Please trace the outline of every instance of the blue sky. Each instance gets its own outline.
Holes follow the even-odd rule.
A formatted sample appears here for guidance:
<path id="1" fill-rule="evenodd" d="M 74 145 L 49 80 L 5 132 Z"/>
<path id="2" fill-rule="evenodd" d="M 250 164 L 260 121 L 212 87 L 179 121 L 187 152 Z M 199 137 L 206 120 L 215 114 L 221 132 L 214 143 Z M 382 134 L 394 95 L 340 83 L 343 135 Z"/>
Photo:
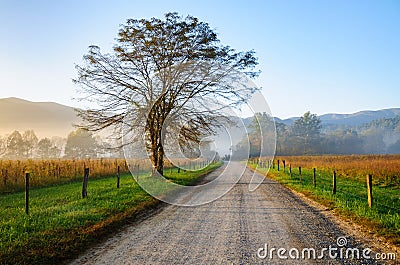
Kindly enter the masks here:
<path id="1" fill-rule="evenodd" d="M 72 106 L 83 107 L 74 100 L 76 89 L 70 80 L 76 75 L 74 64 L 80 64 L 89 44 L 99 45 L 103 51 L 109 51 L 113 45 L 119 26 L 129 18 L 139 18 L 162 17 L 165 12 L 176 11 L 183 15 L 189 14 L 209 23 L 218 33 L 222 43 L 239 50 L 255 50 L 259 58 L 259 69 L 263 72 L 255 82 L 261 87 L 274 115 L 283 118 L 301 115 L 309 110 L 313 113 L 350 113 L 362 110 L 373 110 L 400 106 L 400 1 L 254 1 L 93 1 L 36 1 L 0 0 L 0 98 L 15 96 L 34 101 L 53 101 Z"/>

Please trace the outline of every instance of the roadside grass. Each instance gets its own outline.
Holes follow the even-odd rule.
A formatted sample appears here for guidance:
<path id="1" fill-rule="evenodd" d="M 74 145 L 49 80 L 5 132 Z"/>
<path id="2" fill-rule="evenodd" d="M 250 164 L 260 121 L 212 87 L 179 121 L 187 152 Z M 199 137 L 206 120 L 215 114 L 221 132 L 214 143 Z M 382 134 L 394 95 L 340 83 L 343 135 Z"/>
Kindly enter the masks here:
<path id="1" fill-rule="evenodd" d="M 78 182 L 35 189 L 30 190 L 30 200 L 29 215 L 25 214 L 25 198 L 24 192 L 0 195 L 0 264 L 56 264 L 65 263 L 70 259 L 76 256 L 92 244 L 97 242 L 126 223 L 132 221 L 140 214 L 161 203 L 149 195 L 138 185 L 132 175 L 126 174 L 120 177 L 120 188 L 116 189 L 116 176 L 97 179 L 89 179 L 88 188 L 88 198 L 81 199 L 82 182 Z M 172 180 L 184 185 L 191 185 L 206 174 L 219 167 L 222 163 L 215 163 L 201 170 L 180 172 L 179 175 L 175 169 L 170 176 L 166 169 L 165 175 Z M 138 178 L 148 178 L 149 173 L 141 173 Z"/>
<path id="2" fill-rule="evenodd" d="M 333 210 L 349 220 L 354 221 L 366 227 L 372 232 L 383 236 L 390 242 L 397 246 L 400 246 L 400 191 L 398 187 L 389 187 L 385 185 L 373 185 L 373 207 L 369 208 L 367 200 L 367 192 L 366 183 L 357 178 L 353 179 L 348 177 L 337 176 L 337 190 L 336 194 L 332 194 L 332 177 L 333 171 L 325 169 L 323 170 L 317 170 L 316 179 L 316 188 L 313 184 L 313 169 L 302 168 L 302 181 L 300 184 L 300 176 L 297 169 L 292 169 L 292 176 L 291 178 L 287 168 L 286 171 L 271 168 L 268 173 L 268 177 L 273 179 L 292 189 L 302 193 L 314 200 Z M 256 170 L 262 174 L 266 174 L 267 168 L 256 167 L 258 165 L 249 163 L 249 167 Z"/>
<path id="3" fill-rule="evenodd" d="M 197 183 L 199 179 L 197 174 L 205 175 L 215 170 L 217 165 L 217 167 L 222 166 L 222 162 L 218 162 L 214 166 L 193 170 L 195 171 L 183 170 L 181 169 L 179 175 L 178 173 L 178 169 L 176 168 L 175 167 L 172 171 L 172 175 L 169 169 L 164 170 L 164 176 L 165 178 L 170 180 L 177 184 L 188 186 L 193 185 Z"/>

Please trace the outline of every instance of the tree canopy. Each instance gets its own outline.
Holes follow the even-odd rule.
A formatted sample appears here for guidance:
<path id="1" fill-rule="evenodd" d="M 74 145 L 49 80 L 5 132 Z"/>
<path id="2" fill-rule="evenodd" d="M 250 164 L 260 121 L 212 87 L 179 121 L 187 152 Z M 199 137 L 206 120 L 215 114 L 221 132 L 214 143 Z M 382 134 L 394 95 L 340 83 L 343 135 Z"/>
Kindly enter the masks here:
<path id="1" fill-rule="evenodd" d="M 78 129 L 70 133 L 67 138 L 67 142 L 65 148 L 65 157 L 70 158 L 89 158 L 87 157 L 93 158 L 97 157 L 97 145 L 96 141 L 91 132 L 84 129 Z"/>
<path id="2" fill-rule="evenodd" d="M 341 125 L 334 126 L 331 124 L 322 124 L 321 120 L 314 114 L 307 112 L 302 116 L 293 121 L 276 122 L 276 131 L 277 135 L 276 150 L 276 155 L 294 155 L 317 154 L 400 154 L 400 116 L 392 118 L 384 118 L 371 121 L 360 126 Z M 250 155 L 254 157 L 258 156 L 262 136 L 258 132 L 260 128 L 268 126 L 271 121 L 262 117 L 265 116 L 258 113 L 254 117 L 249 129 L 249 146 L 245 146 L 245 138 L 236 146 L 234 155 L 241 159 L 245 158 L 246 148 L 250 149 Z M 257 119 L 259 123 L 253 122 Z"/>
<path id="3" fill-rule="evenodd" d="M 7 138 L 6 144 L 7 152 L 6 156 L 10 158 L 21 158 L 25 157 L 25 147 L 23 139 L 21 133 L 18 131 L 13 131 Z"/>
<path id="4" fill-rule="evenodd" d="M 123 127 L 132 134 L 130 143 L 144 139 L 145 150 L 149 155 L 156 170 L 162 174 L 165 151 L 165 140 L 178 136 L 180 144 L 198 144 L 204 135 L 214 133 L 216 128 L 228 119 L 223 109 L 237 106 L 247 101 L 257 88 L 249 86 L 241 79 L 241 75 L 255 77 L 260 72 L 254 71 L 257 61 L 254 51 L 238 52 L 228 46 L 221 44 L 216 34 L 208 24 L 192 16 L 183 17 L 175 13 L 166 13 L 164 19 L 155 18 L 147 19 L 129 19 L 121 27 L 112 53 L 103 54 L 98 46 L 90 46 L 88 54 L 83 57 L 84 63 L 76 66 L 78 77 L 73 81 L 80 86 L 81 99 L 94 101 L 99 107 L 78 112 L 85 122 L 83 126 L 93 131 L 111 127 L 119 129 Z"/>
<path id="5" fill-rule="evenodd" d="M 317 144 L 320 139 L 321 127 L 321 121 L 316 114 L 313 114 L 309 111 L 295 121 L 293 127 L 293 136 L 296 137 L 300 144 L 303 146 L 305 155 L 312 152 L 310 146 Z"/>

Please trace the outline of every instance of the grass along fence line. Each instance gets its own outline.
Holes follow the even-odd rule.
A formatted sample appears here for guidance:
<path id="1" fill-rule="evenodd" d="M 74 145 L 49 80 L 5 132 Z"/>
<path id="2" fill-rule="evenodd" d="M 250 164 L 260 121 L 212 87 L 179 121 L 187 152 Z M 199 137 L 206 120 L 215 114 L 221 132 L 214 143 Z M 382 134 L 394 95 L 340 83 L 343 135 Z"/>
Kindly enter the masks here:
<path id="1" fill-rule="evenodd" d="M 286 161 L 287 168 L 291 164 L 294 168 L 300 166 L 306 168 L 318 168 L 318 170 L 335 170 L 340 177 L 356 179 L 364 183 L 366 175 L 371 174 L 373 175 L 373 185 L 392 186 L 396 186 L 400 187 L 400 155 L 345 155 L 341 156 L 335 155 L 324 155 L 320 156 L 280 156 L 275 159 L 275 166 L 279 158 L 282 166 L 282 161 Z"/>
<path id="2" fill-rule="evenodd" d="M 99 178 L 90 180 L 88 184 L 88 195 L 86 199 L 81 199 L 82 182 L 75 182 L 34 189 L 30 190 L 30 202 L 29 215 L 24 214 L 24 192 L 18 192 L 0 195 L 0 264 L 57 264 L 64 263 L 95 242 L 122 225 L 128 220 L 133 219 L 141 212 L 150 207 L 154 207 L 160 202 L 153 198 L 140 188 L 132 174 L 120 174 L 120 188 L 116 188 L 116 175 L 114 174 L 110 177 Z M 185 171 L 175 168 L 171 170 L 167 168 L 164 173 L 170 179 L 184 185 L 192 185 L 202 176 L 219 167 L 223 163 L 217 162 L 195 171 Z M 150 172 L 141 171 L 139 175 L 141 179 L 149 178 Z"/>
<path id="3" fill-rule="evenodd" d="M 10 193 L 24 190 L 25 186 L 25 176 L 28 171 L 30 174 L 30 187 L 43 187 L 60 184 L 81 181 L 84 174 L 84 168 L 90 168 L 90 179 L 99 178 L 117 174 L 119 169 L 120 174 L 125 174 L 130 172 L 127 163 L 125 159 L 109 159 L 103 158 L 101 159 L 83 159 L 79 160 L 71 159 L 56 159 L 42 160 L 38 159 L 20 160 L 0 160 L 0 193 Z M 135 175 L 147 172 L 152 168 L 150 161 L 143 159 L 129 162 L 135 170 Z M 184 168 L 191 170 L 197 169 L 211 163 L 208 161 L 199 160 L 194 162 L 187 161 L 182 159 L 179 164 Z M 175 167 L 166 160 L 165 167 L 170 171 Z"/>
<path id="4" fill-rule="evenodd" d="M 0 160 L 0 193 L 9 193 L 23 190 L 25 186 L 25 178 L 26 172 L 30 172 L 30 185 L 33 187 L 43 187 L 58 184 L 60 184 L 82 180 L 82 177 L 84 173 L 84 168 L 90 168 L 91 178 L 95 178 L 104 177 L 116 174 L 118 166 L 120 167 L 120 172 L 123 174 L 130 172 L 124 159 L 88 159 L 76 160 L 60 159 L 38 160 L 30 159 L 28 160 Z"/>
<path id="5" fill-rule="evenodd" d="M 400 245 L 400 210 L 398 206 L 400 205 L 400 190 L 398 186 L 390 185 L 379 180 L 373 182 L 372 189 L 373 203 L 371 208 L 368 203 L 368 193 L 366 177 L 362 178 L 359 175 L 353 178 L 349 175 L 344 175 L 337 173 L 335 168 L 329 168 L 327 165 L 320 168 L 308 166 L 318 164 L 308 161 L 303 164 L 299 159 L 295 157 L 296 165 L 291 161 L 289 156 L 284 158 L 280 157 L 273 161 L 250 161 L 248 166 L 264 174 L 268 171 L 268 166 L 271 166 L 268 176 L 293 189 L 300 192 L 334 210 L 344 216 L 367 226 L 376 232 L 383 236 L 396 245 Z M 333 193 L 333 182 L 334 170 L 336 173 L 336 189 Z M 284 167 L 282 160 L 286 160 Z M 280 162 L 278 171 L 278 159 Z"/>

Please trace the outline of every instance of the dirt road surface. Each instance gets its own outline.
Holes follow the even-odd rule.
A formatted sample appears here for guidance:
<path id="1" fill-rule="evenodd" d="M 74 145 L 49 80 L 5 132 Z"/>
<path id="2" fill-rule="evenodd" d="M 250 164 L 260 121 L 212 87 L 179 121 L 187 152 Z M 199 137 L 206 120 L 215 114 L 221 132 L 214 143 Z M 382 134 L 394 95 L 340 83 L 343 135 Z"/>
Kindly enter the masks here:
<path id="1" fill-rule="evenodd" d="M 310 206 L 287 189 L 274 181 L 266 179 L 256 191 L 249 192 L 248 184 L 253 172 L 247 169 L 242 178 L 227 194 L 215 201 L 204 205 L 193 207 L 186 207 L 169 205 L 134 225 L 124 228 L 115 236 L 110 238 L 100 245 L 92 249 L 70 264 L 257 264 L 382 264 L 382 262 L 362 258 L 362 252 L 366 247 L 344 232 L 327 218 L 318 210 Z M 348 248 L 359 249 L 360 259 L 351 259 L 351 252 L 346 260 L 346 252 Z M 337 247 L 337 238 L 345 236 L 348 243 L 342 247 Z M 239 165 L 234 163 L 229 168 L 229 174 L 237 174 Z M 316 258 L 307 256 L 311 248 L 316 250 Z M 209 179 L 215 178 L 223 168 L 209 175 Z M 282 247 L 280 259 L 276 249 L 270 254 L 272 248 L 278 249 Z M 329 247 L 338 249 L 331 249 L 332 256 L 337 255 L 335 259 L 331 258 L 329 254 Z M 328 249 L 323 252 L 323 259 L 318 259 L 324 247 Z M 299 259 L 295 256 L 299 250 Z M 340 259 L 340 251 L 344 253 Z M 191 196 L 185 196 L 189 201 Z M 374 251 L 369 255 L 373 257 Z M 213 189 L 206 192 L 212 193 Z M 268 248 L 267 253 L 264 246 Z"/>

